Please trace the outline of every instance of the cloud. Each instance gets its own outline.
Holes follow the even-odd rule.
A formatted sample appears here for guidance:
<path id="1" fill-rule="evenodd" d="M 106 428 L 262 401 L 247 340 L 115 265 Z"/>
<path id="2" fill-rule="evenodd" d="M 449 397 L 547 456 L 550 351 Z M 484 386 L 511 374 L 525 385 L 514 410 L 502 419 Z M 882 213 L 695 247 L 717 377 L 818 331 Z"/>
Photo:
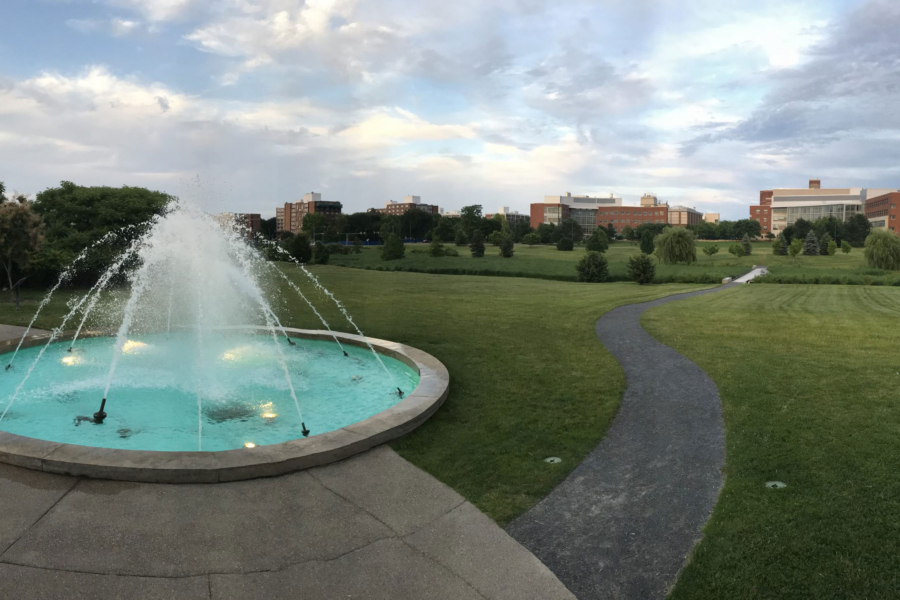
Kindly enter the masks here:
<path id="1" fill-rule="evenodd" d="M 123 37 L 138 31 L 142 26 L 139 21 L 117 18 L 113 18 L 108 20 L 94 19 L 70 19 L 66 21 L 66 25 L 70 28 L 83 34 L 87 34 L 100 32 L 107 33 L 116 37 Z"/>

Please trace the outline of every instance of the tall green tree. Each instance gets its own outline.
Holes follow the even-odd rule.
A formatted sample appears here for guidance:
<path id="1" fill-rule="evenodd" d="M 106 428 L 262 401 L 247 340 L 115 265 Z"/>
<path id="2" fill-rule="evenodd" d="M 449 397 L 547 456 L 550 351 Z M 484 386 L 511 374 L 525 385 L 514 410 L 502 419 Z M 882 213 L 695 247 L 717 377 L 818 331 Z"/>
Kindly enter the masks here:
<path id="1" fill-rule="evenodd" d="M 471 237 L 470 251 L 473 258 L 478 258 L 483 257 L 485 252 L 484 235 L 480 229 L 475 229 Z"/>
<path id="2" fill-rule="evenodd" d="M 609 247 L 609 241 L 605 229 L 598 227 L 587 240 L 586 245 L 586 249 L 590 251 L 603 253 L 607 251 Z"/>
<path id="3" fill-rule="evenodd" d="M 285 250 L 296 260 L 302 263 L 309 263 L 312 258 L 312 250 L 309 237 L 302 233 L 297 235 L 291 235 L 282 243 Z"/>
<path id="4" fill-rule="evenodd" d="M 3 202 L 0 206 L 0 264 L 6 276 L 7 287 L 15 303 L 17 312 L 20 308 L 20 287 L 27 278 L 26 271 L 32 258 L 39 250 L 43 241 L 44 225 L 40 217 L 32 211 L 32 207 L 27 203 Z"/>
<path id="5" fill-rule="evenodd" d="M 386 261 L 402 259 L 405 255 L 405 245 L 402 240 L 398 235 L 392 233 L 387 236 L 381 252 L 381 257 L 383 261 Z"/>
<path id="6" fill-rule="evenodd" d="M 470 205 L 463 207 L 460 211 L 461 218 L 461 223 L 467 234 L 471 239 L 473 232 L 477 229 L 482 229 L 481 222 L 483 220 L 482 211 L 482 205 Z"/>
<path id="7" fill-rule="evenodd" d="M 807 256 L 812 256 L 819 255 L 819 244 L 814 231 L 810 230 L 806 235 L 803 247 L 803 254 Z"/>
<path id="8" fill-rule="evenodd" d="M 540 223 L 537 228 L 536 231 L 540 238 L 540 243 L 546 244 L 554 241 L 553 239 L 556 228 L 555 224 Z"/>
<path id="9" fill-rule="evenodd" d="M 636 240 L 634 230 L 629 225 L 625 225 L 622 230 L 622 235 L 625 240 L 632 241 Z"/>
<path id="10" fill-rule="evenodd" d="M 511 258 L 514 254 L 514 244 L 510 235 L 506 235 L 500 244 L 500 255 L 505 258 Z"/>
<path id="11" fill-rule="evenodd" d="M 328 220 L 324 213 L 307 213 L 302 220 L 301 227 L 302 231 L 316 238 L 323 236 L 328 225 Z"/>
<path id="12" fill-rule="evenodd" d="M 654 236 L 653 232 L 649 230 L 645 230 L 640 238 L 640 249 L 643 254 L 651 255 L 654 250 Z"/>
<path id="13" fill-rule="evenodd" d="M 615 240 L 616 238 L 617 232 L 615 227 L 612 223 L 608 223 L 606 228 L 607 230 L 607 236 L 610 241 Z"/>
<path id="14" fill-rule="evenodd" d="M 871 224 L 864 214 L 857 214 L 848 219 L 845 225 L 845 230 L 844 237 L 853 247 L 862 247 L 866 240 L 872 229 Z"/>
<path id="15" fill-rule="evenodd" d="M 833 240 L 830 234 L 824 231 L 819 237 L 819 249 L 820 255 L 828 255 L 828 249 L 829 245 Z"/>
<path id="16" fill-rule="evenodd" d="M 749 235 L 745 232 L 741 241 L 741 245 L 744 255 L 752 255 L 752 246 Z"/>
<path id="17" fill-rule="evenodd" d="M 659 260 L 664 264 L 675 264 L 681 262 L 686 264 L 690 264 L 696 261 L 696 245 L 694 237 L 692 233 L 686 229 L 682 228 L 667 228 L 654 239 L 655 252 Z"/>
<path id="18" fill-rule="evenodd" d="M 460 231 L 467 240 L 468 234 L 456 218 L 441 217 L 433 231 L 433 238 L 441 242 L 449 242 L 456 239 Z"/>
<path id="19" fill-rule="evenodd" d="M 525 235 L 533 232 L 534 230 L 527 221 L 521 219 L 516 221 L 512 228 L 512 235 L 513 241 L 517 243 L 521 242 Z"/>

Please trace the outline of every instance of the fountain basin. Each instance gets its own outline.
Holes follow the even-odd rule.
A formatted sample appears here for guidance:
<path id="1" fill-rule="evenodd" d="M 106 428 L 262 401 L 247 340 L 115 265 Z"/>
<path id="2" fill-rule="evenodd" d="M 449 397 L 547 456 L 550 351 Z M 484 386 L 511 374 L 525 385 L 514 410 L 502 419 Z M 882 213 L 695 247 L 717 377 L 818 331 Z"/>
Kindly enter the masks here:
<path id="1" fill-rule="evenodd" d="M 390 407 L 366 418 L 308 438 L 298 438 L 249 448 L 202 451 L 137 450 L 91 446 L 39 439 L 0 430 L 0 462 L 50 472 L 89 477 L 134 481 L 180 483 L 230 481 L 277 475 L 341 460 L 403 435 L 416 428 L 435 412 L 446 397 L 449 389 L 449 376 L 445 367 L 434 357 L 417 349 L 397 343 L 347 334 L 334 333 L 343 345 L 368 350 L 367 340 L 381 356 L 399 361 L 418 375 L 418 385 Z M 335 344 L 329 331 L 288 329 L 292 337 Z M 45 337 L 27 339 L 22 348 L 45 344 Z M 0 343 L 0 353 L 12 351 L 14 342 Z M 117 409 L 113 393 L 106 411 L 112 415 Z M 107 426 L 85 423 L 82 427 L 103 427 Z M 62 335 L 58 339 L 63 342 L 72 336 Z M 261 328 L 247 327 L 232 329 L 256 330 Z M 285 405 L 279 409 L 285 412 L 289 407 Z"/>

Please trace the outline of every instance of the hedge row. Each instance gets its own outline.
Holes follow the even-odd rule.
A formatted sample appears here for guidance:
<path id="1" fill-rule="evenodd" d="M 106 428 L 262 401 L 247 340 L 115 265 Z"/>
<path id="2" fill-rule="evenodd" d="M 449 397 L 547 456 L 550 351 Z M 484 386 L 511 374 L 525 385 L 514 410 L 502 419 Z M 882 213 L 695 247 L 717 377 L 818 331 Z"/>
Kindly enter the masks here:
<path id="1" fill-rule="evenodd" d="M 754 283 L 787 284 L 811 284 L 834 285 L 853 285 L 876 286 L 900 286 L 900 279 L 892 280 L 878 279 L 869 275 L 865 275 L 860 277 L 846 276 L 816 276 L 812 277 L 800 276 L 786 276 L 769 274 L 755 278 Z"/>

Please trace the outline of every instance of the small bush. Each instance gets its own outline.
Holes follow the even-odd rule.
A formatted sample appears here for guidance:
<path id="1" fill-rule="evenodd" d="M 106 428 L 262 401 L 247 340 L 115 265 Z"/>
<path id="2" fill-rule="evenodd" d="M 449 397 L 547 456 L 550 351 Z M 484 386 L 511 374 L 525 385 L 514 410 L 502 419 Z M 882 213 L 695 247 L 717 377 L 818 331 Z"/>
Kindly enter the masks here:
<path id="1" fill-rule="evenodd" d="M 502 242 L 505 237 L 508 237 L 501 231 L 492 231 L 488 237 L 488 241 L 495 246 L 499 246 Z"/>
<path id="2" fill-rule="evenodd" d="M 433 240 L 430 245 L 429 250 L 429 254 L 434 258 L 441 257 L 445 255 L 445 250 L 443 245 L 437 240 Z"/>
<path id="3" fill-rule="evenodd" d="M 541 239 L 537 233 L 529 233 L 524 235 L 522 239 L 522 243 L 526 244 L 532 247 L 540 243 Z"/>
<path id="4" fill-rule="evenodd" d="M 843 253 L 848 254 L 850 253 L 852 248 L 850 244 L 845 240 L 844 240 L 841 245 L 841 249 Z"/>
<path id="5" fill-rule="evenodd" d="M 702 250 L 709 258 L 718 253 L 719 249 L 718 245 L 713 245 L 709 246 L 705 246 Z"/>
<path id="6" fill-rule="evenodd" d="M 320 241 L 317 241 L 315 245 L 314 255 L 315 263 L 322 265 L 327 264 L 329 260 L 330 254 L 328 247 Z"/>
<path id="7" fill-rule="evenodd" d="M 576 265 L 577 276 L 577 280 L 581 282 L 602 283 L 608 279 L 608 261 L 600 252 L 588 251 L 580 260 Z"/>
<path id="8" fill-rule="evenodd" d="M 382 248 L 381 253 L 381 257 L 383 261 L 386 261 L 402 259 L 405 255 L 405 245 L 398 235 L 392 233 L 388 235 Z"/>
<path id="9" fill-rule="evenodd" d="M 558 241 L 557 246 L 557 250 L 564 251 L 572 251 L 574 248 L 574 243 L 572 239 L 567 237 L 563 237 Z"/>
<path id="10" fill-rule="evenodd" d="M 500 255 L 505 258 L 511 258 L 514 254 L 514 244 L 512 240 L 509 236 L 505 236 L 500 245 Z"/>
<path id="11" fill-rule="evenodd" d="M 353 242 L 352 248 L 352 252 L 355 254 L 359 254 L 361 253 L 363 248 L 363 244 L 361 240 L 359 238 L 355 238 Z"/>
<path id="12" fill-rule="evenodd" d="M 468 236 L 465 231 L 465 230 L 460 227 L 456 232 L 455 237 L 455 244 L 458 246 L 466 246 L 469 242 Z"/>
<path id="13" fill-rule="evenodd" d="M 638 256 L 632 256 L 627 263 L 627 274 L 630 279 L 641 285 L 652 283 L 655 276 L 655 266 L 651 258 L 647 254 L 642 254 Z"/>
<path id="14" fill-rule="evenodd" d="M 827 254 L 830 256 L 834 256 L 836 253 L 838 248 L 837 243 L 833 240 L 832 240 L 828 243 L 827 250 Z"/>
<path id="15" fill-rule="evenodd" d="M 728 252 L 736 257 L 744 256 L 744 250 L 741 245 L 737 243 L 733 243 L 729 248 Z"/>
<path id="16" fill-rule="evenodd" d="M 609 240 L 605 230 L 598 227 L 593 233 L 587 241 L 586 248 L 589 251 L 602 253 L 607 251 L 609 247 Z"/>

